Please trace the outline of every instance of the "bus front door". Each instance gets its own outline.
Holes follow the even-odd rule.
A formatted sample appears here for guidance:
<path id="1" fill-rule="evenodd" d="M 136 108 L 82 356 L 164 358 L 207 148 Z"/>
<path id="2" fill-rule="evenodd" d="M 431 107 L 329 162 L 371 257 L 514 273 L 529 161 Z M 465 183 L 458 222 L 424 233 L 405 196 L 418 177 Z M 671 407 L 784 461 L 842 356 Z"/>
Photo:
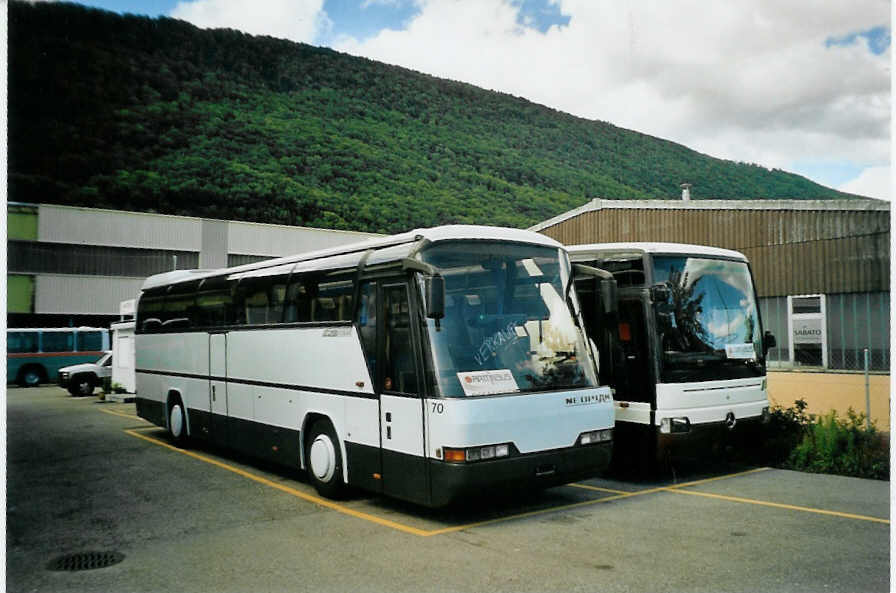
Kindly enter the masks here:
<path id="1" fill-rule="evenodd" d="M 414 502 L 427 503 L 429 495 L 428 475 L 424 455 L 424 433 L 423 400 L 420 395 L 419 373 L 408 296 L 407 282 L 381 282 L 366 282 L 362 285 L 362 341 L 367 342 L 368 360 L 375 389 L 379 399 L 382 491 L 391 496 Z M 371 358 L 371 351 L 375 351 L 375 356 Z"/>
<path id="2" fill-rule="evenodd" d="M 228 421 L 227 388 L 226 378 L 227 374 L 226 356 L 227 346 L 227 333 L 221 333 L 209 334 L 209 368 L 210 438 L 214 443 L 221 445 L 228 445 L 227 427 Z"/>

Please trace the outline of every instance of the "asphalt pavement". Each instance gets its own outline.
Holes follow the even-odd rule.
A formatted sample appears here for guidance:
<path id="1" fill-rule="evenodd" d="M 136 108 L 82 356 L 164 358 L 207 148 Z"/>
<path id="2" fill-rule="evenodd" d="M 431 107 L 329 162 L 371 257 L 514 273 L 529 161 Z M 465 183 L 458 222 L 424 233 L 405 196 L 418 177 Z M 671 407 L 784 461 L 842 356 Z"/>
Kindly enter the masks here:
<path id="1" fill-rule="evenodd" d="M 319 498 L 300 471 L 277 468 L 212 447 L 174 448 L 163 431 L 137 418 L 133 404 L 104 403 L 95 397 L 75 398 L 56 386 L 7 390 L 7 591 L 389 591 L 806 591 L 889 591 L 889 482 L 810 474 L 756 467 L 698 468 L 664 482 L 646 483 L 600 478 L 511 498 L 481 497 L 451 511 L 433 511 L 358 492 L 336 503 Z M 91 570 L 61 571 L 48 568 L 63 555 L 100 559 L 99 553 L 117 553 L 116 564 Z"/>

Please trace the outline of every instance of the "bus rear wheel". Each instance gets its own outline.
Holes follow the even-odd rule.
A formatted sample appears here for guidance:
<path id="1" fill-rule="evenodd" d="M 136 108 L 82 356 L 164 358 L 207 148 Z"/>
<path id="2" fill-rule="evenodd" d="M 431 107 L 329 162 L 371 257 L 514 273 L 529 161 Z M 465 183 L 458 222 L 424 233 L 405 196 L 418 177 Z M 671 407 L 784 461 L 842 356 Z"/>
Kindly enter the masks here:
<path id="1" fill-rule="evenodd" d="M 306 460 L 306 467 L 309 478 L 318 493 L 328 498 L 338 498 L 344 493 L 345 487 L 342 475 L 342 462 L 338 439 L 331 424 L 325 420 L 317 420 L 308 432 L 305 444 Z"/>
<path id="2" fill-rule="evenodd" d="M 17 383 L 23 387 L 38 387 L 44 376 L 41 368 L 37 366 L 27 366 L 20 371 Z"/>
<path id="3" fill-rule="evenodd" d="M 188 439 L 187 435 L 186 420 L 186 415 L 181 401 L 178 397 L 169 405 L 168 420 L 168 426 L 170 435 L 176 446 L 181 447 L 185 447 Z"/>

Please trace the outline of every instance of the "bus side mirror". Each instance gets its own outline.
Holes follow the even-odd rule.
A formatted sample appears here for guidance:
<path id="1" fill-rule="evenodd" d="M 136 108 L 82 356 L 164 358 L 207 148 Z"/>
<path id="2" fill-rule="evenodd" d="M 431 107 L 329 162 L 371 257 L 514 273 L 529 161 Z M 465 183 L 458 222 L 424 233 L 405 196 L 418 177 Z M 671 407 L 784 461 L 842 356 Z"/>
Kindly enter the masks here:
<path id="1" fill-rule="evenodd" d="M 668 301 L 670 296 L 670 291 L 668 285 L 664 283 L 661 283 L 651 286 L 649 290 L 651 301 L 655 303 L 664 303 Z"/>
<path id="2" fill-rule="evenodd" d="M 424 279 L 425 299 L 426 317 L 437 320 L 443 318 L 445 313 L 445 285 L 444 278 L 440 275 L 426 275 Z"/>
<path id="3" fill-rule="evenodd" d="M 768 330 L 765 330 L 763 338 L 763 344 L 764 354 L 766 355 L 771 348 L 776 348 L 777 344 L 775 336 Z"/>

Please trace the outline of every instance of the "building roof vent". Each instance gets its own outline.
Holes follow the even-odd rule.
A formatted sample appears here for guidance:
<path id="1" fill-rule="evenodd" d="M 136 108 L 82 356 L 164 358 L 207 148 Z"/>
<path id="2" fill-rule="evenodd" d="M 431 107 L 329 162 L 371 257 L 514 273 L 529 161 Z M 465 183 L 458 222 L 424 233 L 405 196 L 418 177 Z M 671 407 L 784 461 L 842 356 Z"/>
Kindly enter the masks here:
<path id="1" fill-rule="evenodd" d="M 690 183 L 683 183 L 679 185 L 682 189 L 682 201 L 690 201 L 690 189 L 693 185 Z"/>

